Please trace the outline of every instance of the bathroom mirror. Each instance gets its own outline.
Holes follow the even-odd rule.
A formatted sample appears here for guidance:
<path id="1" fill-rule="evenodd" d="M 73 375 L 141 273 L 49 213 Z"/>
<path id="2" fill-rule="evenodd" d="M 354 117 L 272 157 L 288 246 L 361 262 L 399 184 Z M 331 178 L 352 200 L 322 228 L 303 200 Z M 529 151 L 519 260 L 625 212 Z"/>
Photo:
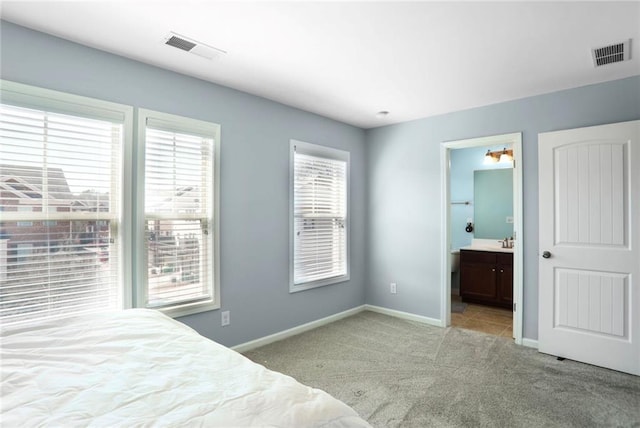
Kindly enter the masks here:
<path id="1" fill-rule="evenodd" d="M 478 170 L 474 171 L 474 218 L 475 222 L 474 239 L 502 239 L 513 236 L 513 169 L 509 168 L 500 169 Z"/>

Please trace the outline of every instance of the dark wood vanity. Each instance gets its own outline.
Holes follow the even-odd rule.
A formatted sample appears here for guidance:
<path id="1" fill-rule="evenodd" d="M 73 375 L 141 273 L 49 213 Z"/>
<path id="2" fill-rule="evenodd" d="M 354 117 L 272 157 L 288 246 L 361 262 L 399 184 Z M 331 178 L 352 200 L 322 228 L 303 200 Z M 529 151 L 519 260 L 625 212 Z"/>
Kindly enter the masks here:
<path id="1" fill-rule="evenodd" d="M 513 252 L 507 252 L 467 250 L 463 249 L 460 252 L 460 294 L 463 301 L 511 308 L 513 301 Z"/>

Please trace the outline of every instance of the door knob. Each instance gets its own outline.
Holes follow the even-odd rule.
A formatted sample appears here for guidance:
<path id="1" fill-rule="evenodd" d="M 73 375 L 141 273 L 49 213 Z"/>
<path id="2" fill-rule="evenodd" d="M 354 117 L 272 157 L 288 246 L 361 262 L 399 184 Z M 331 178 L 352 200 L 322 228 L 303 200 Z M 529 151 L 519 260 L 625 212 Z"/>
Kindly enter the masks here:
<path id="1" fill-rule="evenodd" d="M 551 253 L 549 251 L 545 251 L 542 253 L 542 257 L 546 259 L 550 258 L 551 257 Z"/>

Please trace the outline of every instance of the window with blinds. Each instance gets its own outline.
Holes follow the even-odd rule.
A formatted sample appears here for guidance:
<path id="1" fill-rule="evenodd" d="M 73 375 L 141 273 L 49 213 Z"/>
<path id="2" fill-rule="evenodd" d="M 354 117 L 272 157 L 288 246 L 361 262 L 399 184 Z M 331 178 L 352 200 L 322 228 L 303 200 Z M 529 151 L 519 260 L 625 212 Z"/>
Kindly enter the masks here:
<path id="1" fill-rule="evenodd" d="M 290 291 L 296 291 L 339 282 L 349 279 L 348 264 L 348 224 L 347 217 L 348 197 L 347 193 L 348 181 L 349 153 L 343 151 L 292 140 L 292 241 L 292 278 Z"/>
<path id="2" fill-rule="evenodd" d="M 121 170 L 125 120 L 130 120 L 130 110 L 124 107 L 118 112 L 114 104 L 65 95 L 66 102 L 60 99 L 61 94 L 52 91 L 38 90 L 45 96 L 39 97 L 29 93 L 35 89 L 3 82 L 0 116 L 0 318 L 2 323 L 51 318 L 90 311 L 121 308 L 123 304 L 123 288 L 121 279 L 119 225 L 121 214 Z"/>
<path id="3" fill-rule="evenodd" d="M 217 237 L 215 209 L 217 192 L 214 187 L 216 169 L 216 142 L 218 138 L 218 129 L 217 125 L 171 115 L 147 111 L 141 111 L 144 129 L 144 244 L 146 287 L 142 296 L 144 304 L 139 306 L 162 309 L 173 314 L 186 314 L 195 309 L 218 307 L 216 273 L 217 275 L 215 243 Z"/>

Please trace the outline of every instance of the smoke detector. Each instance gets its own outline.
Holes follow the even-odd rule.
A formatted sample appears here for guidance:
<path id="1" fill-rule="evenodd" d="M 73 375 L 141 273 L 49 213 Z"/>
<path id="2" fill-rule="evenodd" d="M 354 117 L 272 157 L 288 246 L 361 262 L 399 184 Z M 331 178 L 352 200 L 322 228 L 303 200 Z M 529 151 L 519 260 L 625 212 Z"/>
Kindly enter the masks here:
<path id="1" fill-rule="evenodd" d="M 598 67 L 618 62 L 626 61 L 631 59 L 631 39 L 616 43 L 606 46 L 592 49 L 592 56 L 594 63 L 594 67 Z"/>
<path id="2" fill-rule="evenodd" d="M 211 60 L 219 58 L 222 55 L 226 54 L 226 51 L 216 48 L 190 38 L 178 34 L 171 31 L 164 39 L 164 44 L 202 57 Z"/>

